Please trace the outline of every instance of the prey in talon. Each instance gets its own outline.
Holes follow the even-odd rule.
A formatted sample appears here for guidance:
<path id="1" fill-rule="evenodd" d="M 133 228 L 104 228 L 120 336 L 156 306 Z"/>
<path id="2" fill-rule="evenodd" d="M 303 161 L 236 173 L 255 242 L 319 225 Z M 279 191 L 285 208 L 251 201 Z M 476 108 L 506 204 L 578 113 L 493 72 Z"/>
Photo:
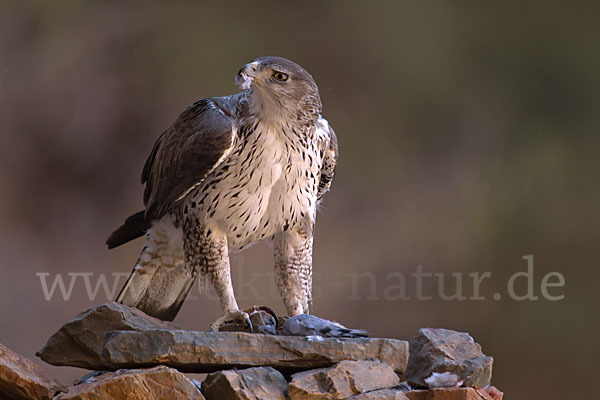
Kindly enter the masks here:
<path id="1" fill-rule="evenodd" d="M 279 318 L 273 310 L 265 306 L 254 306 L 242 311 L 248 315 L 248 319 L 242 322 L 242 316 L 236 320 L 226 321 L 219 326 L 219 331 L 258 333 L 276 335 L 279 324 Z"/>
<path id="2" fill-rule="evenodd" d="M 338 151 L 335 133 L 321 113 L 322 107 L 318 88 L 313 78 L 304 68 L 287 59 L 269 56 L 258 58 L 243 66 L 235 77 L 242 91 L 233 95 L 203 99 L 189 106 L 157 140 L 143 168 L 144 209 L 130 216 L 106 241 L 110 249 L 145 235 L 146 241 L 134 267 L 116 301 L 139 309 L 152 316 L 169 321 L 174 319 L 192 286 L 214 286 L 220 301 L 222 316 L 210 326 L 216 332 L 231 320 L 251 324 L 249 313 L 240 310 L 234 294 L 228 255 L 265 239 L 273 243 L 275 278 L 288 316 L 310 313 L 311 304 L 313 235 L 318 204 L 329 189 L 335 172 Z"/>

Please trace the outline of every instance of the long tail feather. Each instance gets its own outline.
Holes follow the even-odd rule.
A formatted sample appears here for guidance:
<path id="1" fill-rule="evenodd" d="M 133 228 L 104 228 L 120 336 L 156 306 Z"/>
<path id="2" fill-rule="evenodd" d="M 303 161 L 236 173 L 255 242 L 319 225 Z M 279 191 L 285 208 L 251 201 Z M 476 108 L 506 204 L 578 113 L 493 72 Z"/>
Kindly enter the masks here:
<path id="1" fill-rule="evenodd" d="M 106 241 L 108 248 L 111 249 L 121 245 L 144 235 L 151 225 L 151 221 L 146 220 L 144 217 L 145 211 L 141 211 L 132 215 L 125 220 L 124 224 L 112 233 Z"/>
<path id="2" fill-rule="evenodd" d="M 190 290 L 196 281 L 197 277 L 197 271 L 190 271 L 185 265 L 181 230 L 173 224 L 169 217 L 165 217 L 161 220 L 154 222 L 148 232 L 146 244 L 139 257 L 129 277 L 115 300 L 120 303 L 137 308 L 149 315 L 164 320 L 172 321 L 177 314 Z"/>

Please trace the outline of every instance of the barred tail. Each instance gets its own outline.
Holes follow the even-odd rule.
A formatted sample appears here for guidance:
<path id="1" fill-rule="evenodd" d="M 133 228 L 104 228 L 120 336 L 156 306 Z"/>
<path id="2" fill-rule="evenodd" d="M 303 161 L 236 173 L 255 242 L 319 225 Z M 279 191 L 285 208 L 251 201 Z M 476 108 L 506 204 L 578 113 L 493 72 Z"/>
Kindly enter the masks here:
<path id="1" fill-rule="evenodd" d="M 182 241 L 181 230 L 174 226 L 169 215 L 159 221 L 155 221 L 152 227 L 148 229 L 147 241 L 129 277 L 115 300 L 120 303 L 137 308 L 149 315 L 163 320 L 172 321 L 179 311 L 187 295 L 197 279 L 197 271 L 188 271 L 185 266 Z"/>

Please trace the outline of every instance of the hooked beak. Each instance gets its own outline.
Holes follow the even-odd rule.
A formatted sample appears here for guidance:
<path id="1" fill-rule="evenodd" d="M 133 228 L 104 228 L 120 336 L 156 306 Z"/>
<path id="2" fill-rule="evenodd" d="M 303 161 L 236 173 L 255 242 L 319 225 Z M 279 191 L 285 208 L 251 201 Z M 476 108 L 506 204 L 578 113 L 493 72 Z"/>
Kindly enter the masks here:
<path id="1" fill-rule="evenodd" d="M 251 87 L 252 83 L 256 81 L 260 82 L 260 79 L 257 78 L 256 75 L 258 68 L 258 62 L 255 61 L 246 65 L 240 69 L 236 77 L 236 82 L 240 88 L 244 89 L 248 89 Z"/>

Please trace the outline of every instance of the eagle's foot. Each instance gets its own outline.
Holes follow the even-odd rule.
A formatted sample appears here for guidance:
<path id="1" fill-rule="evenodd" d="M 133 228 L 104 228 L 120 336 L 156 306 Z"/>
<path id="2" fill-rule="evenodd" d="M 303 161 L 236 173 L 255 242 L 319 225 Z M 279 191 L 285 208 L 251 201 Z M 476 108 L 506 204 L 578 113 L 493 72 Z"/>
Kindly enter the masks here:
<path id="1" fill-rule="evenodd" d="M 235 322 L 239 322 L 248 326 L 250 333 L 254 332 L 253 331 L 253 327 L 248 313 L 244 311 L 238 310 L 229 310 L 223 315 L 210 325 L 210 332 L 216 332 L 220 331 L 223 326 Z"/>
<path id="2" fill-rule="evenodd" d="M 238 318 L 229 318 L 234 321 L 217 321 L 214 325 L 221 323 L 218 327 L 218 332 L 239 332 L 256 333 L 276 335 L 279 324 L 278 323 L 279 319 L 273 310 L 265 306 L 254 306 L 242 311 L 248 315 L 250 320 L 249 324 L 242 316 Z M 212 330 L 214 331 L 217 327 L 215 326 Z"/>

